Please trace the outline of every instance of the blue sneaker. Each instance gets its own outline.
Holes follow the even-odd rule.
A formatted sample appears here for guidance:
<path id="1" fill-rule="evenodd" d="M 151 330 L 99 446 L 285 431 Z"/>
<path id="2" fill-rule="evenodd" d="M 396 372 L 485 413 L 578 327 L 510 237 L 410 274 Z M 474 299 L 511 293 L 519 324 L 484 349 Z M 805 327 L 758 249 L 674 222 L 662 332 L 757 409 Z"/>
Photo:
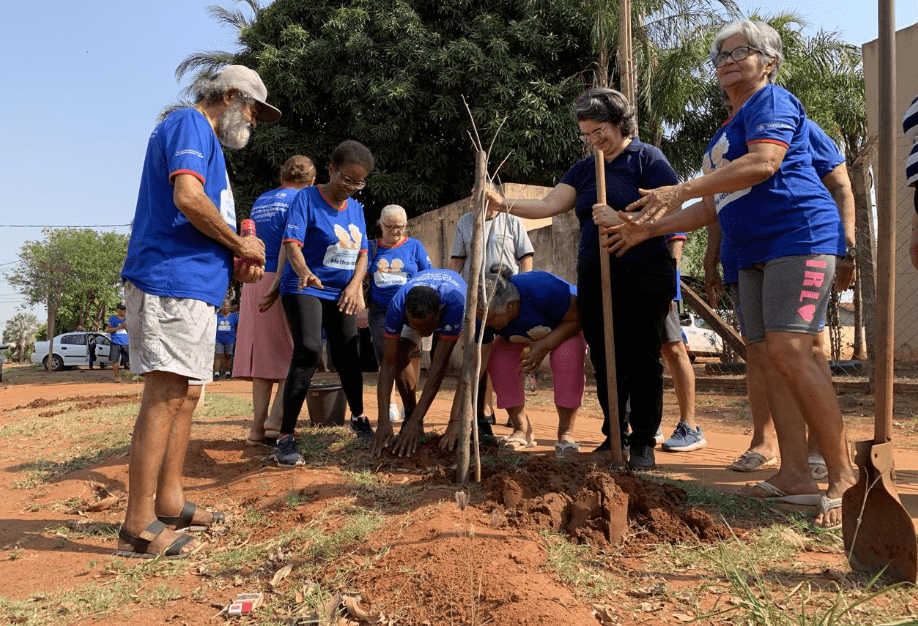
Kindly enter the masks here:
<path id="1" fill-rule="evenodd" d="M 277 440 L 276 448 L 274 454 L 274 458 L 279 466 L 297 466 L 304 465 L 305 461 L 302 455 L 297 451 L 295 440 L 293 435 L 285 435 Z"/>
<path id="2" fill-rule="evenodd" d="M 664 451 L 677 452 L 686 452 L 695 450 L 706 446 L 706 441 L 700 427 L 693 429 L 683 422 L 679 422 L 673 434 L 669 439 L 662 443 L 662 448 Z"/>

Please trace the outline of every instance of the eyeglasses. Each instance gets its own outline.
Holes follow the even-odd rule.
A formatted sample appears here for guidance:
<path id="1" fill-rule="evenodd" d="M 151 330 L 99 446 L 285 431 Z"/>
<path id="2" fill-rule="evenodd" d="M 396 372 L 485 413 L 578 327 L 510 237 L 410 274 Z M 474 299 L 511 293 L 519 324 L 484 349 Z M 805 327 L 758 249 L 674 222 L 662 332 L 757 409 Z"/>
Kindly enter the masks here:
<path id="1" fill-rule="evenodd" d="M 754 53 L 762 53 L 762 51 L 756 48 L 746 45 L 748 46 L 740 46 L 729 52 L 722 52 L 715 55 L 712 60 L 715 68 L 718 68 L 725 64 L 728 59 L 731 59 L 737 62 L 747 58 L 749 56 Z"/>
<path id="2" fill-rule="evenodd" d="M 349 177 L 343 174 L 338 170 L 336 169 L 337 174 L 338 174 L 342 184 L 347 187 L 353 189 L 358 190 L 363 189 L 366 185 L 366 180 L 356 181 Z"/>
<path id="3" fill-rule="evenodd" d="M 383 229 L 387 230 L 396 231 L 403 231 L 407 228 L 407 224 L 387 224 L 383 223 L 382 225 Z"/>
<path id="4" fill-rule="evenodd" d="M 578 136 L 580 140 L 585 143 L 590 143 L 594 140 L 600 140 L 604 135 L 608 125 L 599 128 L 589 133 L 580 132 Z"/>

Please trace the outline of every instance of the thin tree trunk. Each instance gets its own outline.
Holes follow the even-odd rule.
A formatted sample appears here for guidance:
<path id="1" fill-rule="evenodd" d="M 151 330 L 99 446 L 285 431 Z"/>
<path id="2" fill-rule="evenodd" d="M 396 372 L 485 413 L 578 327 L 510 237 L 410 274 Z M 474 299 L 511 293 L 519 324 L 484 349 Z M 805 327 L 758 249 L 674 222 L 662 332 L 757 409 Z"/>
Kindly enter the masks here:
<path id="1" fill-rule="evenodd" d="M 875 259 L 876 253 L 872 219 L 872 205 L 870 197 L 870 175 L 869 170 L 876 156 L 877 136 L 873 135 L 868 139 L 867 143 L 852 165 L 851 172 L 851 181 L 855 204 L 856 226 L 856 238 L 858 250 L 858 257 L 856 262 L 857 280 L 860 286 L 862 311 L 861 319 L 871 321 L 863 327 L 866 340 L 867 357 L 870 364 L 868 368 L 869 390 L 873 394 L 876 377 L 875 368 L 875 349 L 877 337 L 877 299 Z"/>

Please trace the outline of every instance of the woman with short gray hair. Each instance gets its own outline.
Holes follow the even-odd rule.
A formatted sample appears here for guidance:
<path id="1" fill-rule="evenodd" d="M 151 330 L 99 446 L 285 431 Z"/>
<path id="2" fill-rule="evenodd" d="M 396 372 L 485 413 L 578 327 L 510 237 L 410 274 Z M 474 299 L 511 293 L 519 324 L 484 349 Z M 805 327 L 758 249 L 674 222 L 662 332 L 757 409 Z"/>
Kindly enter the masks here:
<path id="1" fill-rule="evenodd" d="M 856 255 L 854 245 L 846 247 L 837 206 L 813 167 L 808 120 L 802 104 L 792 94 L 773 82 L 782 57 L 778 33 L 762 22 L 742 21 L 726 26 L 715 39 L 712 55 L 718 81 L 726 92 L 733 115 L 714 135 L 703 158 L 702 177 L 653 191 L 627 207 L 628 211 L 644 210 L 639 217 L 622 213 L 618 217 L 626 221 L 609 229 L 609 250 L 619 254 L 649 237 L 665 233 L 694 230 L 717 221 L 730 244 L 736 269 L 742 322 L 748 336 L 750 356 L 760 361 L 769 377 L 769 395 L 781 457 L 779 472 L 747 490 L 747 496 L 819 507 L 814 524 L 826 528 L 840 527 L 842 494 L 856 482 L 856 470 L 849 457 L 844 424 L 830 375 L 813 356 L 832 287 L 836 260 Z M 815 437 L 828 469 L 828 488 L 824 494 L 810 472 L 806 439 L 807 426 Z M 697 197 L 704 200 L 680 211 L 683 204 Z"/>

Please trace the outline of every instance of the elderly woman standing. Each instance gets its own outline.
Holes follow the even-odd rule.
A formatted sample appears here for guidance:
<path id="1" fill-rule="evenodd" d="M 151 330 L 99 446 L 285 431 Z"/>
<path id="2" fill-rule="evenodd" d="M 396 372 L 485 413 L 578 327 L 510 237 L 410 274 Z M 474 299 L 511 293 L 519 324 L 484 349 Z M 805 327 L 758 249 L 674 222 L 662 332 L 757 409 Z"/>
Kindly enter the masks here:
<path id="1" fill-rule="evenodd" d="M 366 186 L 366 177 L 375 167 L 370 149 L 357 141 L 347 140 L 338 145 L 332 153 L 328 167 L 329 181 L 321 185 L 300 190 L 290 207 L 283 239 L 287 261 L 280 276 L 263 302 L 263 308 L 270 307 L 277 295 L 278 286 L 293 341 L 293 352 L 284 393 L 283 417 L 274 457 L 279 466 L 303 465 L 305 461 L 296 448 L 294 434 L 297 421 L 319 363 L 322 349 L 322 329 L 326 333 L 331 359 L 338 373 L 351 413 L 350 426 L 360 438 L 371 438 L 374 432 L 363 412 L 363 382 L 358 349 L 357 312 L 364 308 L 362 285 L 367 266 L 366 228 L 362 205 L 350 196 Z"/>
<path id="2" fill-rule="evenodd" d="M 507 267 L 494 266 L 486 276 L 478 302 L 482 304 L 487 293 L 491 297 L 485 324 L 482 358 L 494 383 L 498 407 L 507 410 L 513 423 L 514 433 L 502 440 L 502 448 L 514 451 L 535 445 L 532 428 L 525 410 L 524 372 L 535 372 L 547 355 L 552 371 L 555 403 L 559 418 L 556 452 L 558 458 L 573 456 L 580 450 L 573 436 L 574 421 L 582 400 L 585 383 L 584 364 L 586 349 L 577 308 L 577 289 L 549 272 L 533 271 L 514 275 Z M 485 312 L 479 308 L 477 314 L 480 320 Z"/>
<path id="3" fill-rule="evenodd" d="M 382 364 L 383 360 L 384 340 L 383 336 L 387 309 L 397 291 L 419 272 L 432 268 L 427 251 L 419 240 L 407 237 L 407 214 L 403 207 L 394 204 L 383 207 L 378 223 L 383 235 L 370 245 L 368 265 L 369 281 L 368 324 L 373 342 L 377 363 Z M 412 362 L 412 371 L 416 382 L 420 371 L 420 360 L 418 355 Z M 396 380 L 400 394 L 406 393 L 408 388 L 403 386 L 404 381 Z"/>
<path id="4" fill-rule="evenodd" d="M 249 217 L 255 222 L 257 235 L 266 245 L 265 277 L 256 283 L 250 283 L 243 286 L 233 371 L 233 378 L 252 381 L 252 392 L 254 417 L 246 442 L 250 445 L 263 444 L 273 446 L 278 438 L 283 407 L 283 393 L 292 353 L 292 344 L 286 320 L 281 307 L 272 308 L 262 314 L 259 310 L 260 302 L 271 288 L 279 268 L 283 268 L 286 259 L 281 241 L 286 224 L 288 210 L 299 189 L 313 185 L 316 175 L 316 168 L 309 156 L 295 155 L 287 160 L 280 169 L 280 187 L 261 195 L 253 204 Z M 271 405 L 271 392 L 276 382 L 277 389 Z"/>
<path id="5" fill-rule="evenodd" d="M 662 416 L 663 382 L 661 356 L 661 329 L 675 293 L 675 266 L 663 236 L 657 236 L 643 242 L 620 257 L 609 259 L 614 318 L 616 377 L 620 417 L 626 415 L 625 405 L 630 396 L 631 405 L 630 422 L 632 432 L 621 440 L 630 444 L 629 467 L 647 470 L 655 466 L 653 447 Z M 575 210 L 581 229 L 577 268 L 578 312 L 595 373 L 598 398 L 604 413 L 603 432 L 607 438 L 597 451 L 610 450 L 609 427 L 625 428 L 626 424 L 610 425 L 607 398 L 599 239 L 593 209 L 596 199 L 595 156 L 576 163 L 542 200 L 505 199 L 492 190 L 486 191 L 490 201 L 516 215 L 527 218 L 544 218 Z M 573 116 L 579 126 L 581 139 L 603 152 L 607 195 L 610 206 L 622 209 L 641 197 L 638 189 L 651 189 L 677 183 L 677 175 L 659 150 L 631 136 L 635 128 L 633 107 L 621 93 L 608 89 L 591 89 L 581 95 L 574 106 Z M 611 216 L 615 212 L 604 207 Z"/>
<path id="6" fill-rule="evenodd" d="M 782 377 L 806 422 L 787 418 L 782 410 L 774 413 L 782 460 L 780 472 L 753 488 L 748 495 L 820 506 L 815 523 L 823 528 L 841 525 L 841 495 L 856 482 L 856 472 L 848 455 L 844 426 L 832 382 L 814 357 L 814 339 L 825 313 L 837 257 L 846 255 L 839 242 L 840 220 L 836 206 L 812 167 L 805 111 L 796 97 L 773 83 L 782 60 L 781 39 L 766 23 L 745 20 L 728 25 L 714 38 L 710 53 L 720 84 L 727 93 L 734 115 L 713 137 L 704 156 L 703 177 L 647 193 L 646 197 L 628 207 L 628 211 L 645 209 L 640 217 L 620 215 L 626 222 L 610 229 L 610 251 L 620 254 L 647 238 L 661 233 L 695 230 L 717 220 L 735 255 L 739 272 L 739 296 L 750 344 L 764 343 L 768 362 Z M 808 466 L 805 426 L 809 425 L 827 462 L 829 487 L 822 496 Z M 702 197 L 705 201 L 679 212 L 684 201 Z"/>

